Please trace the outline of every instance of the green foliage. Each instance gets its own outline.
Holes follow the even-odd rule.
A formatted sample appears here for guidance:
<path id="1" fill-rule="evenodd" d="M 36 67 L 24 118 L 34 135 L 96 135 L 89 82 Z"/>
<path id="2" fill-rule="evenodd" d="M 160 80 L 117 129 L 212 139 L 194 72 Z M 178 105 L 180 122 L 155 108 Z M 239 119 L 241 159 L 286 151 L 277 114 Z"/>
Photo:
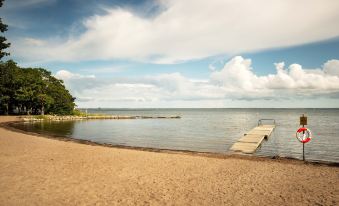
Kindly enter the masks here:
<path id="1" fill-rule="evenodd" d="M 4 51 L 2 51 L 10 46 L 10 43 L 5 42 L 8 40 L 3 36 L 0 36 L 0 60 L 5 56 L 9 55 L 9 53 Z M 2 33 L 6 31 L 8 26 L 2 22 L 2 20 L 0 17 L 0 32 Z M 3 0 L 0 0 L 0 6 L 1 8 L 3 4 Z"/>
<path id="2" fill-rule="evenodd" d="M 23 114 L 54 114 L 67 115 L 72 114 L 75 106 L 74 101 L 75 99 L 64 86 L 63 81 L 57 79 L 51 75 L 51 72 L 41 68 L 20 68 L 14 61 L 10 60 L 6 62 L 0 62 L 0 114 L 16 113 Z"/>
<path id="3" fill-rule="evenodd" d="M 85 116 L 83 117 L 88 116 L 87 114 L 78 109 L 74 109 L 72 115 L 77 116 Z"/>

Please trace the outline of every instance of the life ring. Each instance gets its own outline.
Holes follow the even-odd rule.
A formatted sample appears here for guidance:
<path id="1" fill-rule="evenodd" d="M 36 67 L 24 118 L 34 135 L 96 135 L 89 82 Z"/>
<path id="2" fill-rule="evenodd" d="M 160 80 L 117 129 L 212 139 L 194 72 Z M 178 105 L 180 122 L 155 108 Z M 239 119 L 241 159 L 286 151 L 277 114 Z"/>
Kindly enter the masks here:
<path id="1" fill-rule="evenodd" d="M 310 130 L 304 127 L 302 127 L 298 129 L 296 133 L 296 137 L 301 143 L 305 143 L 309 142 L 312 138 L 312 135 Z"/>

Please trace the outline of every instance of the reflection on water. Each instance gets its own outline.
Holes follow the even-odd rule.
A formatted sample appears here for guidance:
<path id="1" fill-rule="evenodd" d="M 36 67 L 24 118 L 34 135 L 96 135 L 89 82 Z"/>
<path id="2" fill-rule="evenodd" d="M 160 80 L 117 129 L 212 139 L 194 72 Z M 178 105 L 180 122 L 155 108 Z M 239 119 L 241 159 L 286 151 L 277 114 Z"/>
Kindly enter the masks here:
<path id="1" fill-rule="evenodd" d="M 48 121 L 45 121 L 41 122 L 37 122 L 31 123 L 33 122 L 27 122 L 13 125 L 17 128 L 20 129 L 27 131 L 36 132 L 49 135 L 53 135 L 67 137 L 71 137 L 74 133 L 74 128 L 77 122 L 73 121 L 55 122 Z"/>
<path id="2" fill-rule="evenodd" d="M 22 129 L 30 131 L 94 141 L 100 143 L 108 143 L 120 145 L 174 149 L 226 153 L 232 145 L 238 139 L 246 132 L 256 126 L 258 119 L 265 118 L 271 118 L 276 119 L 277 123 L 276 129 L 268 141 L 264 141 L 262 147 L 257 151 L 256 155 L 265 156 L 273 156 L 277 155 L 302 159 L 302 144 L 298 142 L 294 135 L 299 125 L 299 116 L 305 113 L 308 117 L 308 126 L 312 131 L 314 137 L 311 142 L 306 144 L 305 148 L 306 159 L 339 162 L 339 109 L 156 109 L 118 110 L 107 109 L 103 110 L 88 110 L 88 112 L 122 115 L 136 115 L 159 116 L 180 115 L 182 119 L 148 119 L 126 120 L 97 120 L 77 121 L 30 123 L 21 124 L 16 126 Z"/>

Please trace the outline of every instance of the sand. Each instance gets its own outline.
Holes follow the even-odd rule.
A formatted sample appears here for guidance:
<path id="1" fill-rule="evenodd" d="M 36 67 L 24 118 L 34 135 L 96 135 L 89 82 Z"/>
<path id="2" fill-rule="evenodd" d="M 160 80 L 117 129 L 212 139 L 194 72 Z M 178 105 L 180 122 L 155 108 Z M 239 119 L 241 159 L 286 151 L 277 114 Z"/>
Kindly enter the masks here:
<path id="1" fill-rule="evenodd" d="M 339 205 L 339 168 L 322 165 L 307 164 L 295 160 L 259 158 L 245 158 L 233 156 L 222 158 L 205 157 L 191 154 L 170 154 L 90 145 L 68 142 L 15 132 L 0 127 L 0 205 L 149 205 Z M 16 117 L 0 117 L 0 122 L 11 121 Z"/>

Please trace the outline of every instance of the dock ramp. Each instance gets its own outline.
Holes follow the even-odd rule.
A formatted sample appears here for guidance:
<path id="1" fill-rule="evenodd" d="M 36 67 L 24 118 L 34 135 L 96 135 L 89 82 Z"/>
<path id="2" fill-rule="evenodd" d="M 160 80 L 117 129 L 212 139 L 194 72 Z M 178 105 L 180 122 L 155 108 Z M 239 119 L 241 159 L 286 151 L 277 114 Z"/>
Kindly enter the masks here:
<path id="1" fill-rule="evenodd" d="M 233 145 L 230 150 L 234 152 L 242 153 L 247 154 L 253 154 L 261 144 L 263 140 L 269 138 L 276 126 L 275 121 L 274 119 L 260 119 L 258 122 L 258 126 L 255 127 L 251 130 L 245 134 L 234 144 Z M 263 124 L 264 121 L 270 121 L 273 123 L 271 124 Z"/>

